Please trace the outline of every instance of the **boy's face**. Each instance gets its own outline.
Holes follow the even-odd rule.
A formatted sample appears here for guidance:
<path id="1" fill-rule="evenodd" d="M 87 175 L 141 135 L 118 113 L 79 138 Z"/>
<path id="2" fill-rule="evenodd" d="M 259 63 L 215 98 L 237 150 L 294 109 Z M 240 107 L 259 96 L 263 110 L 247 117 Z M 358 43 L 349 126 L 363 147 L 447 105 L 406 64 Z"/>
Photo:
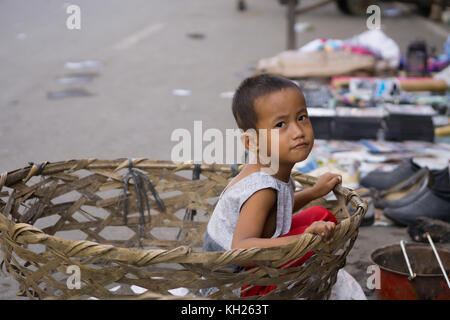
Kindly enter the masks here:
<path id="1" fill-rule="evenodd" d="M 267 155 L 270 156 L 271 147 L 273 143 L 271 140 L 271 130 L 278 130 L 279 140 L 279 164 L 293 164 L 305 160 L 308 156 L 314 144 L 314 136 L 312 126 L 308 116 L 304 96 L 300 91 L 293 88 L 286 88 L 274 92 L 256 99 L 255 104 L 255 110 L 257 117 L 257 129 L 267 129 Z M 260 141 L 258 144 L 264 142 Z"/>

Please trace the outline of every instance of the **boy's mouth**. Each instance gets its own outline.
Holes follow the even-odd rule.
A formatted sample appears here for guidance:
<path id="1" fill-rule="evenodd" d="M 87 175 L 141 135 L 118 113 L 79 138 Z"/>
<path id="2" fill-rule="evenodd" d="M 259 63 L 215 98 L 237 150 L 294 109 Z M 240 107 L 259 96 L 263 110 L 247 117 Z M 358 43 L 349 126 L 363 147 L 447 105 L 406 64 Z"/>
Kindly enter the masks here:
<path id="1" fill-rule="evenodd" d="M 290 149 L 302 149 L 307 147 L 308 145 L 308 143 L 306 142 L 300 142 L 296 144 Z"/>

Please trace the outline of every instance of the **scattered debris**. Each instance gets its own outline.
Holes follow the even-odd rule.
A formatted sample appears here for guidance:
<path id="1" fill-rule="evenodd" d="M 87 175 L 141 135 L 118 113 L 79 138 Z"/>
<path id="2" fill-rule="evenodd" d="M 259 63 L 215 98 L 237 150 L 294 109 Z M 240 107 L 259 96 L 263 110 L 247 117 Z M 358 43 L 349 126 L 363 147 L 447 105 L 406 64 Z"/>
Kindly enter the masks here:
<path id="1" fill-rule="evenodd" d="M 393 18 L 402 16 L 404 13 L 405 12 L 397 8 L 387 8 L 383 10 L 383 16 Z"/>
<path id="2" fill-rule="evenodd" d="M 206 37 L 205 34 L 201 33 L 192 32 L 194 33 L 189 33 L 185 35 L 189 38 L 194 39 L 200 40 L 198 39 L 203 39 Z"/>
<path id="3" fill-rule="evenodd" d="M 101 61 L 93 60 L 84 60 L 86 61 L 72 62 L 66 62 L 64 66 L 65 66 L 66 69 L 70 69 L 72 70 L 76 69 L 91 68 L 98 68 L 103 67 L 103 63 Z"/>
<path id="4" fill-rule="evenodd" d="M 27 34 L 25 33 L 19 33 L 16 38 L 19 40 L 23 40 L 27 39 Z"/>
<path id="5" fill-rule="evenodd" d="M 83 88 L 68 88 L 68 89 L 57 91 L 48 92 L 47 94 L 47 98 L 51 100 L 55 100 L 67 98 L 78 97 L 82 97 L 93 96 L 93 94 Z"/>
<path id="6" fill-rule="evenodd" d="M 172 89 L 172 94 L 178 96 L 190 96 L 192 92 L 190 91 L 192 90 L 182 89 L 174 89 L 173 91 Z"/>
<path id="7" fill-rule="evenodd" d="M 222 98 L 226 98 L 229 99 L 233 98 L 235 92 L 233 91 L 227 91 L 229 92 L 224 92 L 220 93 L 220 97 Z"/>
<path id="8" fill-rule="evenodd" d="M 75 74 L 69 74 L 69 75 L 57 78 L 57 81 L 62 84 L 84 83 L 91 81 L 94 78 L 98 76 L 98 74 L 96 73 L 79 73 Z"/>
<path id="9" fill-rule="evenodd" d="M 308 31 L 312 31 L 314 28 L 315 27 L 311 24 L 307 22 L 297 22 L 294 27 L 295 31 L 299 33 L 305 32 Z"/>

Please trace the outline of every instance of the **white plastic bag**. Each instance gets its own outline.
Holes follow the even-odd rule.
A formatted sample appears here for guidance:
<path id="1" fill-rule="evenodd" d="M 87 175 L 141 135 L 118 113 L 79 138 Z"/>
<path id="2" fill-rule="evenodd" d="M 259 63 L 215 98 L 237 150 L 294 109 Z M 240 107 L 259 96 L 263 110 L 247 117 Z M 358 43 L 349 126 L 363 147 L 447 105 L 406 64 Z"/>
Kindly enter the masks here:
<path id="1" fill-rule="evenodd" d="M 367 300 L 367 298 L 358 282 L 347 272 L 343 268 L 338 271 L 336 282 L 331 291 L 330 295 L 329 300 Z"/>
<path id="2" fill-rule="evenodd" d="M 374 29 L 362 33 L 358 35 L 344 41 L 347 44 L 357 46 L 362 46 L 380 54 L 384 60 L 388 61 L 390 67 L 394 68 L 398 68 L 400 61 L 401 54 L 400 49 L 396 42 L 392 39 L 387 36 L 384 32 L 378 29 Z"/>

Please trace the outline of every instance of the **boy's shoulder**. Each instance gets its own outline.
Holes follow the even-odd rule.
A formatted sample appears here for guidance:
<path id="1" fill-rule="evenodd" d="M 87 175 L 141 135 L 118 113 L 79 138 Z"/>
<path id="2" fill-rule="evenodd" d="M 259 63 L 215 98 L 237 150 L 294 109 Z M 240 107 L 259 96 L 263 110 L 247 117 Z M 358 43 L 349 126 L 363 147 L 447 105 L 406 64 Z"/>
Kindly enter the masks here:
<path id="1" fill-rule="evenodd" d="M 233 202 L 236 201 L 241 204 L 243 204 L 251 199 L 251 201 L 260 201 L 262 197 L 274 202 L 280 189 L 273 177 L 263 174 L 259 172 L 255 172 L 246 176 L 232 184 L 230 183 L 222 195 L 225 198 L 229 199 Z"/>
<path id="2" fill-rule="evenodd" d="M 266 187 L 266 188 L 256 190 L 255 192 L 251 193 L 249 197 L 247 198 L 246 203 L 251 203 L 254 205 L 260 206 L 264 207 L 269 206 L 269 208 L 276 202 L 277 198 L 277 190 L 274 190 L 276 189 L 270 187 Z"/>

